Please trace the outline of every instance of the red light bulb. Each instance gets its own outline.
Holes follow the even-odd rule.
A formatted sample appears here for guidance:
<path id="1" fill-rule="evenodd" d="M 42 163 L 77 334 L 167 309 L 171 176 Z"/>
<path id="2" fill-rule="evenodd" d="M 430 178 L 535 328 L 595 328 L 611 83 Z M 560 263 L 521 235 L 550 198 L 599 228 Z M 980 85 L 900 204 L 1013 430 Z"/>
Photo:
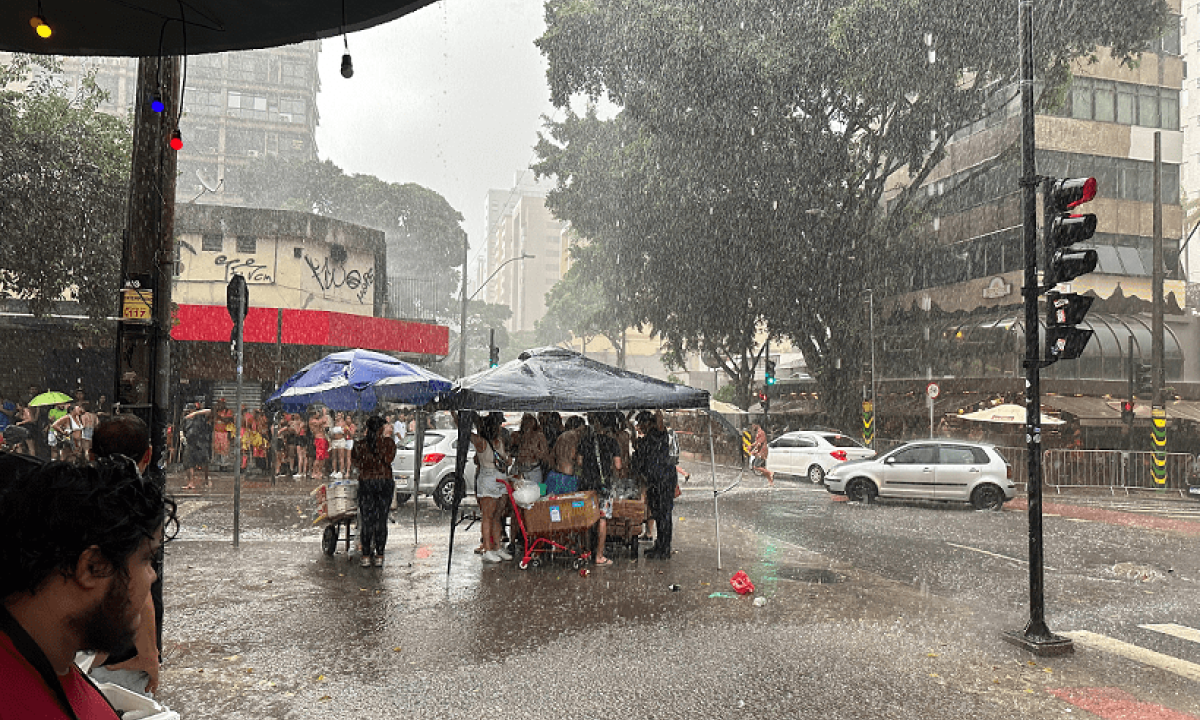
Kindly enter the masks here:
<path id="1" fill-rule="evenodd" d="M 170 148 L 177 151 L 182 149 L 183 145 L 183 141 L 179 129 L 175 129 L 173 132 L 169 142 Z"/>

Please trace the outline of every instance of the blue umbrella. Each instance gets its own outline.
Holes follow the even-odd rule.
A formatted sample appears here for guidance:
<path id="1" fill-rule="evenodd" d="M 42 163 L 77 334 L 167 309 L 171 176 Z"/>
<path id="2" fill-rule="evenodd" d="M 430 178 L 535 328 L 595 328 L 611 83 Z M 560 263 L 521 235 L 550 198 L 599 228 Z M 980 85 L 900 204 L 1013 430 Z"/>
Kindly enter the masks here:
<path id="1" fill-rule="evenodd" d="M 377 352 L 357 349 L 333 353 L 307 366 L 288 379 L 268 400 L 268 404 L 279 403 L 286 412 L 299 412 L 312 403 L 320 403 L 334 410 L 373 410 L 381 402 L 387 401 L 421 406 L 429 403 L 450 390 L 452 381 L 425 369 Z"/>

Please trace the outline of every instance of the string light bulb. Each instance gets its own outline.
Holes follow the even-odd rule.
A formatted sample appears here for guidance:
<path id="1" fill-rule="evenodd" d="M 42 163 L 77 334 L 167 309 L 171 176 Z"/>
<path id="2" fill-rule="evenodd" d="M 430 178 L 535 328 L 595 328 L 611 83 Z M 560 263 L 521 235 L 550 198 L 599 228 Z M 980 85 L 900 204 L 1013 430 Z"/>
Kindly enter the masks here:
<path id="1" fill-rule="evenodd" d="M 31 17 L 30 22 L 31 27 L 33 27 L 37 35 L 43 39 L 48 38 L 52 35 L 52 29 L 47 23 L 45 19 L 40 13 L 40 6 L 39 9 L 39 14 Z"/>
<path id="2" fill-rule="evenodd" d="M 169 143 L 171 149 L 178 151 L 183 148 L 183 142 L 180 131 L 177 127 L 172 133 Z"/>
<path id="3" fill-rule="evenodd" d="M 348 51 L 342 56 L 341 67 L 341 74 L 343 77 L 348 79 L 352 77 L 354 73 L 351 56 Z"/>
<path id="4" fill-rule="evenodd" d="M 154 113 L 163 113 L 165 110 L 165 106 L 160 93 L 156 92 L 152 95 L 151 102 L 151 108 Z"/>

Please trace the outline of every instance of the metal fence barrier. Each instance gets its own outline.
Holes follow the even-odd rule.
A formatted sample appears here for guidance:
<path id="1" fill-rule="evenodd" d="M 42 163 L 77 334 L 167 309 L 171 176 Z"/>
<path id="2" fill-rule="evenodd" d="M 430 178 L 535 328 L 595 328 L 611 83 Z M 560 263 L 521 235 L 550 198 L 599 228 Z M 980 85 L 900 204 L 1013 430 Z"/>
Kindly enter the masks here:
<path id="1" fill-rule="evenodd" d="M 1163 485 L 1156 484 L 1151 473 L 1154 453 L 1145 451 L 1095 450 L 1074 450 L 1056 449 L 1044 451 L 1043 476 L 1045 485 L 1057 488 L 1107 488 L 1111 490 L 1152 489 L 1164 489 L 1185 492 L 1194 471 L 1195 458 L 1187 453 L 1167 453 L 1167 482 Z"/>

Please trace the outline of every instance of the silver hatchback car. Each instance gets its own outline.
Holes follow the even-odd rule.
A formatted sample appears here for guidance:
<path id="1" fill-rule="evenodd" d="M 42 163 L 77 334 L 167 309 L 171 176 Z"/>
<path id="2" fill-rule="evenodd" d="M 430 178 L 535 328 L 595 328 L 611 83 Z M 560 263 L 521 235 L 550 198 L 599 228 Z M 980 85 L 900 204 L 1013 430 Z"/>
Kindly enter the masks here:
<path id="1" fill-rule="evenodd" d="M 440 509 L 449 509 L 453 501 L 456 456 L 458 448 L 457 429 L 432 429 L 426 431 L 423 446 L 423 458 L 419 490 L 422 495 L 431 495 Z M 392 463 L 393 477 L 395 481 L 397 502 L 403 505 L 412 495 L 415 435 L 409 434 L 402 442 Z M 469 497 L 474 494 L 474 448 L 468 447 L 466 492 Z"/>
<path id="2" fill-rule="evenodd" d="M 998 510 L 1015 495 L 1012 468 L 992 445 L 953 440 L 934 439 L 908 443 L 873 459 L 847 462 L 834 467 L 825 477 L 825 485 L 829 493 L 846 496 L 851 500 L 869 503 L 878 498 L 923 499 L 968 502 L 978 509 Z"/>

